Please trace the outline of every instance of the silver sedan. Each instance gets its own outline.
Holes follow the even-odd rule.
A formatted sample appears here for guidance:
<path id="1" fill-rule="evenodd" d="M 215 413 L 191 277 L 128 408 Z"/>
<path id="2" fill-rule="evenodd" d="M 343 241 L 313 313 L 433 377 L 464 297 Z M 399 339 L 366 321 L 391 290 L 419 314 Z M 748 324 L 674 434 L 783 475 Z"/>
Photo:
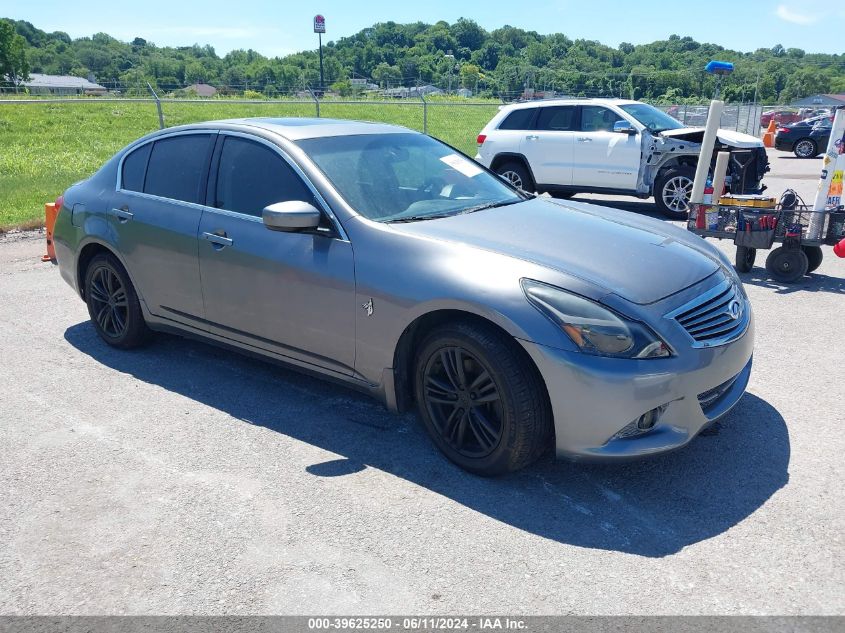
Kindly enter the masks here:
<path id="1" fill-rule="evenodd" d="M 553 445 L 559 457 L 615 461 L 681 448 L 738 402 L 750 377 L 754 316 L 741 284 L 727 260 L 706 242 L 670 224 L 597 206 L 530 197 L 440 141 L 401 127 L 339 120 L 262 118 L 212 122 L 167 129 L 148 135 L 120 151 L 92 177 L 67 189 L 53 235 L 61 276 L 84 298 L 97 333 L 110 345 L 128 349 L 146 342 L 153 330 L 201 337 L 226 348 L 260 355 L 370 392 L 395 411 L 416 406 L 430 437 L 449 459 L 475 474 L 496 474 L 524 467 Z"/>

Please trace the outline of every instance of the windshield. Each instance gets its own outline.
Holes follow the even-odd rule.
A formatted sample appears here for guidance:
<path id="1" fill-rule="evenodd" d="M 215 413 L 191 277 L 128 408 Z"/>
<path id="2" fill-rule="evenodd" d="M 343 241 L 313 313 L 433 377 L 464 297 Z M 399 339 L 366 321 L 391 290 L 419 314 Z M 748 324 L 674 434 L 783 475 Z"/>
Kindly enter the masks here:
<path id="1" fill-rule="evenodd" d="M 520 202 L 526 198 L 471 160 L 432 138 L 421 134 L 400 133 L 392 134 L 339 136 L 301 140 L 297 142 L 332 183 L 337 190 L 358 213 L 372 220 L 383 222 L 425 220 Z"/>
<path id="2" fill-rule="evenodd" d="M 629 104 L 620 106 L 624 111 L 632 116 L 647 128 L 650 132 L 655 133 L 661 132 L 666 130 L 679 129 L 685 127 L 682 123 L 660 110 L 650 105 L 638 103 L 636 104 Z"/>

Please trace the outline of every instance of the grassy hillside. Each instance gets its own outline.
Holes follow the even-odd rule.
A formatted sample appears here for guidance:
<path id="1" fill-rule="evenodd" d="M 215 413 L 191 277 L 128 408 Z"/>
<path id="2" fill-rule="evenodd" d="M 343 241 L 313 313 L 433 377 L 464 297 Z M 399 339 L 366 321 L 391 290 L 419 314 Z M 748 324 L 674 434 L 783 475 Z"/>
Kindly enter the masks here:
<path id="1" fill-rule="evenodd" d="M 131 141 L 159 127 L 155 106 L 148 102 L 119 102 L 103 100 L 85 100 L 77 103 L 0 104 L 0 229 L 37 224 L 43 217 L 43 204 L 53 200 L 69 185 L 90 175 L 114 153 Z M 163 103 L 166 126 L 207 120 L 254 116 L 315 116 L 313 104 L 276 102 L 249 104 L 227 103 L 220 100 L 206 103 Z M 428 132 L 473 156 L 476 135 L 497 110 L 498 102 L 492 101 L 487 105 L 428 105 Z M 423 111 L 420 104 L 403 103 L 335 104 L 324 102 L 321 106 L 321 116 L 395 123 L 419 130 L 423 129 Z"/>

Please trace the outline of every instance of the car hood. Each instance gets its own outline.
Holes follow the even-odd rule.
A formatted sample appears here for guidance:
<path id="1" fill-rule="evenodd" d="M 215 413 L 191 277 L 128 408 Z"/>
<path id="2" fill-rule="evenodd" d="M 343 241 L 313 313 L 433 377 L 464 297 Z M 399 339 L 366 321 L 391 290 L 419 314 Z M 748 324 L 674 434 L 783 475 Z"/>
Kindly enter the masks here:
<path id="1" fill-rule="evenodd" d="M 728 146 L 742 148 L 763 147 L 762 141 L 751 135 L 730 130 L 719 129 L 717 133 L 717 137 L 719 141 Z M 705 128 L 692 128 L 686 127 L 672 130 L 667 130 L 660 132 L 660 135 L 668 138 L 686 139 L 700 144 Z"/>
<path id="2" fill-rule="evenodd" d="M 524 260 L 579 278 L 637 304 L 650 304 L 703 280 L 721 267 L 711 247 L 703 240 L 672 224 L 613 209 L 575 202 L 564 203 L 546 198 L 537 198 L 522 203 L 445 218 L 390 225 L 396 231 L 423 237 L 454 242 Z"/>

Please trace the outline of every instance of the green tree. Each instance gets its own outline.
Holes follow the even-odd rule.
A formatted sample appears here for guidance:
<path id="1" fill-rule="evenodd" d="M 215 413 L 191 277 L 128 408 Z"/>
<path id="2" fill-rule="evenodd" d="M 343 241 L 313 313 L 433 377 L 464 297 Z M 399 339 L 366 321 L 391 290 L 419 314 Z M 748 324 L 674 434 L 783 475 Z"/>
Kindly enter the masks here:
<path id="1" fill-rule="evenodd" d="M 26 53 L 27 42 L 22 36 L 18 34 L 10 21 L 3 19 L 0 23 L 0 81 L 5 80 L 17 87 L 29 78 L 29 66 Z"/>

